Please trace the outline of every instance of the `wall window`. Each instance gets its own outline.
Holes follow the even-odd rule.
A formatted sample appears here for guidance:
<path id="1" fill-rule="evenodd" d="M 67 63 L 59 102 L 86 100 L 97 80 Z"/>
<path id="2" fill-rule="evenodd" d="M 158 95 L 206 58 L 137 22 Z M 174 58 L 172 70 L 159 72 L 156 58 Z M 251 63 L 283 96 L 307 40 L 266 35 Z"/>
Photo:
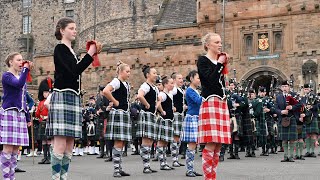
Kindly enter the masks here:
<path id="1" fill-rule="evenodd" d="M 23 8 L 27 8 L 31 6 L 31 0 L 24 0 L 22 1 L 23 7 Z"/>
<path id="2" fill-rule="evenodd" d="M 248 34 L 244 35 L 244 43 L 245 47 L 244 45 L 245 49 L 244 50 L 245 54 L 252 54 L 253 52 L 253 35 L 251 34 Z"/>
<path id="3" fill-rule="evenodd" d="M 75 0 L 64 0 L 65 3 L 71 3 L 75 2 Z"/>
<path id="4" fill-rule="evenodd" d="M 282 39 L 282 32 L 274 32 L 274 49 L 275 51 L 282 50 L 283 46 Z"/>
<path id="5" fill-rule="evenodd" d="M 73 18 L 74 18 L 74 10 L 66 10 L 66 17 Z"/>
<path id="6" fill-rule="evenodd" d="M 23 16 L 23 34 L 26 34 L 31 32 L 31 16 Z"/>

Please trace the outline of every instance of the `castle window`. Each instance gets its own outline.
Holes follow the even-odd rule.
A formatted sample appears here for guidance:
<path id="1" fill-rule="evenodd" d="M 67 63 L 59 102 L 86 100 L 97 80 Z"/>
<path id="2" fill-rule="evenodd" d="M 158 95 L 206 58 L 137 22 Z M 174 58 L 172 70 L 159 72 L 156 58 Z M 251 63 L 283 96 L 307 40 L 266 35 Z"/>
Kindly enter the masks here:
<path id="1" fill-rule="evenodd" d="M 248 34 L 244 36 L 244 41 L 245 45 L 244 43 L 245 47 L 244 45 L 245 49 L 244 50 L 245 54 L 252 54 L 253 52 L 253 38 L 252 34 Z"/>
<path id="2" fill-rule="evenodd" d="M 283 47 L 282 42 L 282 32 L 274 32 L 274 49 L 275 51 L 280 50 L 282 50 L 282 45 Z"/>
<path id="3" fill-rule="evenodd" d="M 65 3 L 71 3 L 75 2 L 75 0 L 64 0 Z"/>
<path id="4" fill-rule="evenodd" d="M 74 10 L 66 10 L 66 17 L 73 18 L 74 18 Z"/>
<path id="5" fill-rule="evenodd" d="M 23 16 L 23 34 L 27 34 L 31 32 L 31 16 Z"/>
<path id="6" fill-rule="evenodd" d="M 23 0 L 22 2 L 23 8 L 27 8 L 31 6 L 31 0 Z"/>

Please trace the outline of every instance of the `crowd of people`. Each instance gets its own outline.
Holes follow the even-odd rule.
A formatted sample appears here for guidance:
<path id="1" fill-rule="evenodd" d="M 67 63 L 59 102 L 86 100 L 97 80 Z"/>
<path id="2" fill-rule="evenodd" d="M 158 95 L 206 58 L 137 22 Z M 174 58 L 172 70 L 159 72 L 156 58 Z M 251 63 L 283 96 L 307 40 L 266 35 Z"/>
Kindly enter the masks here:
<path id="1" fill-rule="evenodd" d="M 191 70 L 185 78 L 180 72 L 174 72 L 170 75 L 160 75 L 156 68 L 143 65 L 142 72 L 145 78 L 137 92 L 132 92 L 129 82 L 130 66 L 120 61 L 116 70 L 117 76 L 105 86 L 99 86 L 99 92 L 82 105 L 81 74 L 93 61 L 99 50 L 96 44 L 89 45 L 88 52 L 80 62 L 70 45 L 76 34 L 75 23 L 71 18 L 61 18 L 57 25 L 55 37 L 62 42 L 57 45 L 54 52 L 55 73 L 54 80 L 48 77 L 40 82 L 38 97 L 39 101 L 35 107 L 31 97 L 27 102 L 26 78 L 33 65 L 31 61 L 24 61 L 19 53 L 10 54 L 5 61 L 10 71 L 3 73 L 2 81 L 4 93 L 1 111 L 1 143 L 3 147 L 1 154 L 1 169 L 4 180 L 14 179 L 14 171 L 17 166 L 19 147 L 28 147 L 31 156 L 43 154 L 44 158 L 38 164 L 51 164 L 52 179 L 67 179 L 71 156 L 97 155 L 97 158 L 106 158 L 105 162 L 113 161 L 114 177 L 130 176 L 123 168 L 123 157 L 127 155 L 127 149 L 132 146 L 134 155 L 141 155 L 142 173 L 148 174 L 158 172 L 150 164 L 151 159 L 159 162 L 159 170 L 172 171 L 176 168 L 186 166 L 186 176 L 191 177 L 202 176 L 207 180 L 215 180 L 218 163 L 224 161 L 224 155 L 228 152 L 228 159 L 240 159 L 239 151 L 245 151 L 248 158 L 257 157 L 255 153 L 260 147 L 262 151 L 261 156 L 267 156 L 283 151 L 285 156 L 280 162 L 294 162 L 294 160 L 305 160 L 305 157 L 316 157 L 315 148 L 318 144 L 320 127 L 319 114 L 319 99 L 308 83 L 304 85 L 303 92 L 298 94 L 290 91 L 290 84 L 285 80 L 281 85 L 281 91 L 275 94 L 260 86 L 257 92 L 251 88 L 244 88 L 234 79 L 226 80 L 228 55 L 221 52 L 222 43 L 219 34 L 207 33 L 202 40 L 206 55 L 200 56 L 197 62 L 197 70 Z M 195 171 L 194 164 L 195 155 L 197 151 L 201 152 L 203 174 Z M 34 141 L 38 152 L 30 150 Z M 170 165 L 167 160 L 170 155 L 172 160 Z M 180 160 L 185 158 L 185 164 Z M 306 144 L 306 153 L 303 152 Z"/>

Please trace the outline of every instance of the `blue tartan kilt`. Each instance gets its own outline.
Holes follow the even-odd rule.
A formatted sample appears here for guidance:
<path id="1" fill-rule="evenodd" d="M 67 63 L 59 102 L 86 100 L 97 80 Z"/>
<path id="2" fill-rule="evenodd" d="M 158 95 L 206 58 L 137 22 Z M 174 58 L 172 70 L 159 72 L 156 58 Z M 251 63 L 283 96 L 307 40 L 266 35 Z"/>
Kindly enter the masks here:
<path id="1" fill-rule="evenodd" d="M 184 120 L 182 127 L 181 141 L 184 142 L 197 142 L 198 132 L 198 122 L 199 116 L 197 115 L 191 115 L 187 114 Z"/>
<path id="2" fill-rule="evenodd" d="M 313 117 L 313 118 L 310 124 L 305 124 L 305 129 L 307 134 L 319 134 L 318 119 L 317 117 Z"/>
<path id="3" fill-rule="evenodd" d="M 298 139 L 297 128 L 297 119 L 293 116 L 291 116 L 290 119 L 290 124 L 288 127 L 284 127 L 281 125 L 281 121 L 280 119 L 278 123 L 278 127 L 279 135 L 278 140 L 288 141 L 291 140 L 296 140 Z"/>
<path id="4" fill-rule="evenodd" d="M 77 138 L 81 138 L 82 134 L 82 110 L 80 96 L 70 91 L 63 91 L 61 92 L 57 91 L 53 91 L 50 102 L 49 113 L 49 117 L 47 121 L 46 128 L 46 135 L 50 137 L 55 136 L 64 136 Z"/>
<path id="5" fill-rule="evenodd" d="M 173 127 L 174 129 L 174 136 L 181 136 L 182 130 L 183 119 L 183 115 L 181 113 L 175 112 L 174 115 Z"/>
<path id="6" fill-rule="evenodd" d="M 157 117 L 154 113 L 148 112 L 141 110 L 139 114 L 137 126 L 137 130 L 136 135 L 138 137 L 142 137 L 151 139 L 156 140 L 158 136 L 158 130 Z"/>
<path id="7" fill-rule="evenodd" d="M 160 116 L 159 116 L 157 121 L 158 123 L 158 137 L 157 139 L 158 141 L 173 142 L 173 130 L 174 132 L 173 125 L 173 120 L 171 119 L 164 119 Z"/>
<path id="8" fill-rule="evenodd" d="M 109 117 L 107 122 L 105 138 L 108 140 L 127 141 L 127 142 L 131 141 L 132 138 L 131 129 L 132 128 L 130 116 L 129 112 L 121 110 L 113 109 L 112 109 L 109 114 Z"/>

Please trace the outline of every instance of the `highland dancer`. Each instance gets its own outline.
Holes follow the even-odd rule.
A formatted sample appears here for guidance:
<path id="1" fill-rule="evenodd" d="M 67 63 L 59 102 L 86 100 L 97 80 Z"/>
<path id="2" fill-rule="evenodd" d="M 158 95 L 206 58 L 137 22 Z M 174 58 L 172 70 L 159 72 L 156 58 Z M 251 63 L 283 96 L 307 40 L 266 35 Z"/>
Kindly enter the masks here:
<path id="1" fill-rule="evenodd" d="M 205 144 L 205 148 L 203 149 L 202 156 L 204 176 L 206 180 L 216 180 L 216 171 L 219 161 L 219 155 L 222 144 L 231 144 L 230 120 L 225 91 L 226 88 L 225 83 L 225 74 L 227 74 L 226 66 L 227 62 L 227 55 L 221 53 L 221 39 L 219 35 L 214 33 L 209 33 L 202 38 L 204 50 L 208 53 L 204 56 L 200 56 L 198 60 L 197 65 L 202 87 L 202 95 L 205 99 L 200 108 L 199 119 L 199 130 L 198 143 Z"/>

